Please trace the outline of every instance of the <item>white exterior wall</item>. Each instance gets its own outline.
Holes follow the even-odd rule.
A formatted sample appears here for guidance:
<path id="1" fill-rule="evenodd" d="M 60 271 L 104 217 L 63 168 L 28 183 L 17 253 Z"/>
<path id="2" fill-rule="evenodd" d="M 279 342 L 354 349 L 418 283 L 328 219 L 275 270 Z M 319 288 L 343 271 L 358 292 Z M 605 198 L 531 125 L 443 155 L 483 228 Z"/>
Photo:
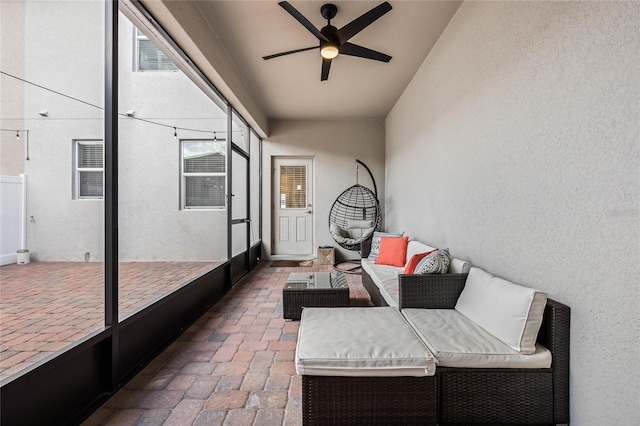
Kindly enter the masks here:
<path id="1" fill-rule="evenodd" d="M 425 61 L 386 120 L 386 219 L 393 229 L 435 246 L 451 248 L 452 254 L 501 277 L 548 292 L 550 297 L 570 305 L 572 312 L 571 343 L 571 423 L 575 425 L 639 425 L 639 405 L 639 248 L 640 32 L 640 4 L 633 2 L 465 2 Z"/>
<path id="2" fill-rule="evenodd" d="M 206 261 L 226 259 L 226 210 L 180 210 L 180 143 L 174 139 L 172 128 L 161 127 L 122 117 L 119 121 L 119 250 L 121 261 Z M 28 176 L 27 216 L 34 218 L 28 224 L 28 247 L 34 260 L 47 261 L 83 261 L 87 252 L 91 261 L 102 261 L 104 256 L 104 200 L 73 200 L 73 140 L 100 140 L 104 138 L 103 111 L 32 86 L 25 86 L 23 116 L 30 131 L 29 160 L 25 162 L 25 172 Z M 104 106 L 104 34 L 104 5 L 99 2 L 27 2 L 25 8 L 24 46 L 15 46 L 25 57 L 24 76 L 28 80 L 97 105 Z M 225 114 L 180 72 L 133 72 L 133 27 L 121 16 L 120 35 L 120 113 L 134 108 L 136 116 L 173 126 L 221 131 L 218 136 L 225 137 L 226 121 Z M 178 131 L 178 138 L 213 138 L 205 133 Z M 49 118 L 39 117 L 38 111 L 49 110 Z"/>
<path id="3" fill-rule="evenodd" d="M 18 75 L 24 75 L 24 55 L 16 54 L 9 55 L 4 53 L 24 46 L 24 34 L 22 27 L 24 20 L 25 6 L 24 2 L 10 2 L 0 1 L 0 70 L 7 72 L 11 70 Z M 22 117 L 22 112 L 24 108 L 24 88 L 20 85 L 16 85 L 8 76 L 0 75 L 0 129 L 25 129 Z M 12 131 L 0 131 L 0 175 L 17 176 L 24 173 L 24 166 L 25 134 L 20 140 L 16 140 L 16 133 Z"/>
<path id="4" fill-rule="evenodd" d="M 378 189 L 378 197 L 382 204 L 384 197 L 384 122 L 380 120 L 337 120 L 331 121 L 275 120 L 270 123 L 271 134 L 269 138 L 263 141 L 263 250 L 268 259 L 271 255 L 271 229 L 272 177 L 271 169 L 273 156 L 296 156 L 314 158 L 314 248 L 326 244 L 336 246 L 337 256 L 343 258 L 357 258 L 357 254 L 338 247 L 330 235 L 328 221 L 330 209 L 337 197 L 346 189 L 356 183 L 356 159 L 361 160 L 372 170 Z M 367 172 L 361 167 L 359 171 L 359 183 L 373 190 L 373 186 Z"/>

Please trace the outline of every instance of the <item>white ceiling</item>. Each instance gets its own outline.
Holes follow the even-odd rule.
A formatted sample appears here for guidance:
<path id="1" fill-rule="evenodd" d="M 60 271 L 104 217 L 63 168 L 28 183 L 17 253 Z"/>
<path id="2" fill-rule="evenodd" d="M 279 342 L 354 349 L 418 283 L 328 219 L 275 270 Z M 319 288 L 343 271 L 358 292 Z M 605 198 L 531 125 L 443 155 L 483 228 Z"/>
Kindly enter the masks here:
<path id="1" fill-rule="evenodd" d="M 333 60 L 328 81 L 320 82 L 321 58 L 317 49 L 264 61 L 262 56 L 319 44 L 317 39 L 274 1 L 207 1 L 195 2 L 207 23 L 215 33 L 255 101 L 269 119 L 329 119 L 384 118 L 394 105 L 448 24 L 460 5 L 461 1 L 390 1 L 393 9 L 351 39 L 352 42 L 390 55 L 394 58 L 388 63 L 341 55 Z M 381 1 L 333 1 L 339 9 L 331 24 L 339 28 L 381 3 Z M 294 1 L 289 2 L 320 30 L 327 22 L 320 14 L 320 8 L 326 1 Z"/>

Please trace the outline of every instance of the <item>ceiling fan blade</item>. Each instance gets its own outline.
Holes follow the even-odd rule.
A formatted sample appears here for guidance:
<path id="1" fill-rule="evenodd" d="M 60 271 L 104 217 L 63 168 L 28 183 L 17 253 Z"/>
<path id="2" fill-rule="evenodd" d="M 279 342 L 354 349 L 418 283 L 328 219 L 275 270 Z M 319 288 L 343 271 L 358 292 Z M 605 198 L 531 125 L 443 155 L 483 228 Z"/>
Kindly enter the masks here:
<path id="1" fill-rule="evenodd" d="M 340 46 L 340 53 L 346 55 L 359 57 L 369 59 L 385 62 L 389 62 L 392 58 L 391 56 L 384 54 L 380 52 L 347 42 Z"/>
<path id="2" fill-rule="evenodd" d="M 284 9 L 288 12 L 309 31 L 320 40 L 325 41 L 329 41 L 313 24 L 296 9 L 292 5 L 286 1 L 282 1 L 277 3 Z"/>
<path id="3" fill-rule="evenodd" d="M 268 60 L 274 58 L 283 56 L 291 54 L 310 50 L 314 49 L 318 49 L 318 46 L 314 46 L 310 47 L 304 48 L 283 52 L 266 56 L 263 57 L 264 60 Z"/>
<path id="4" fill-rule="evenodd" d="M 330 68 L 332 60 L 323 58 L 322 66 L 321 81 L 324 81 L 328 79 L 329 73 Z"/>
<path id="5" fill-rule="evenodd" d="M 341 43 L 344 43 L 379 18 L 391 10 L 392 6 L 388 2 L 384 2 L 365 13 L 339 29 L 337 33 Z"/>

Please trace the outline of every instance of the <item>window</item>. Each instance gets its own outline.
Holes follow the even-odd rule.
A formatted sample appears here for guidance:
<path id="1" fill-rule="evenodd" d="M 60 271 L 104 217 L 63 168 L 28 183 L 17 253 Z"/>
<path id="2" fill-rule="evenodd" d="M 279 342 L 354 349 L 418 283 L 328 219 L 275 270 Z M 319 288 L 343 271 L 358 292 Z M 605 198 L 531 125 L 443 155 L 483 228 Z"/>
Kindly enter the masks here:
<path id="1" fill-rule="evenodd" d="M 178 68 L 160 49 L 137 28 L 135 30 L 135 51 L 136 71 L 176 71 Z"/>
<path id="2" fill-rule="evenodd" d="M 280 203 L 282 209 L 298 209 L 307 207 L 307 180 L 306 182 L 307 173 L 306 166 L 281 166 L 280 171 Z"/>
<path id="3" fill-rule="evenodd" d="M 226 148 L 225 143 L 218 140 L 183 140 L 181 148 L 181 205 L 183 209 L 212 208 L 226 208 Z"/>
<path id="4" fill-rule="evenodd" d="M 102 199 L 104 192 L 104 170 L 103 141 L 75 141 L 74 158 L 74 167 L 75 171 L 74 176 L 74 199 Z"/>

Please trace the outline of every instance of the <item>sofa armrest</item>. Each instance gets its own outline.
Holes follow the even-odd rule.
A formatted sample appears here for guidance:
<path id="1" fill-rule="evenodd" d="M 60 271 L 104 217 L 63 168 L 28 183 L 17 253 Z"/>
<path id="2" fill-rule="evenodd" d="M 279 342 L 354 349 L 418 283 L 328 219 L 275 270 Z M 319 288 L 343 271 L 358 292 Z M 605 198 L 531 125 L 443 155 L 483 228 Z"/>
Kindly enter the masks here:
<path id="1" fill-rule="evenodd" d="M 569 423 L 569 357 L 570 351 L 569 347 L 570 341 L 570 307 L 552 299 L 547 299 L 544 315 L 537 341 L 552 352 L 552 366 L 554 378 L 554 419 L 555 423 Z"/>
<path id="2" fill-rule="evenodd" d="M 465 285 L 468 274 L 401 274 L 398 276 L 399 284 L 399 309 L 410 308 L 445 309 L 453 309 Z"/>
<path id="3" fill-rule="evenodd" d="M 362 258 L 367 258 L 369 255 L 371 250 L 372 238 L 369 238 L 364 241 L 361 244 L 360 254 Z"/>

